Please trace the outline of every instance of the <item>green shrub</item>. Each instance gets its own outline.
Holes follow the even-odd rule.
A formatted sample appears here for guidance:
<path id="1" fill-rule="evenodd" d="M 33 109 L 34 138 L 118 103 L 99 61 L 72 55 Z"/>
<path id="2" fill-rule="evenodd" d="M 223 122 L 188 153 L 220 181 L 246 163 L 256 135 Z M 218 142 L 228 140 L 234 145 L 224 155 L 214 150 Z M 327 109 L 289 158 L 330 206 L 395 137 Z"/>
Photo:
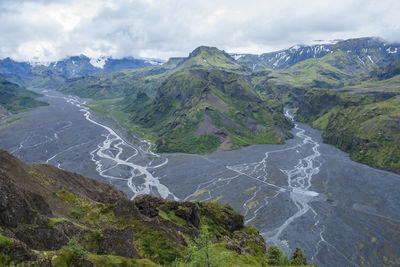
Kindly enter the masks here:
<path id="1" fill-rule="evenodd" d="M 267 256 L 269 259 L 273 259 L 279 262 L 280 259 L 282 255 L 282 250 L 277 247 L 278 246 L 273 245 L 269 247 L 268 246 L 267 252 Z"/>
<path id="2" fill-rule="evenodd" d="M 250 226 L 243 228 L 241 231 L 249 235 L 257 234 L 259 233 L 257 228 L 254 226 Z"/>
<path id="3" fill-rule="evenodd" d="M 209 231 L 208 231 L 207 227 L 203 226 L 200 234 L 188 248 L 184 251 L 184 257 L 176 260 L 173 265 L 176 266 L 191 266 L 196 267 L 211 266 L 213 267 L 222 266 L 224 262 L 229 261 L 229 254 L 220 251 L 212 244 Z"/>
<path id="4" fill-rule="evenodd" d="M 66 252 L 71 254 L 73 255 L 77 255 L 85 257 L 88 253 L 87 252 L 79 243 L 76 238 L 71 238 L 68 243 L 68 244 L 62 247 L 61 250 L 62 252 Z"/>
<path id="5" fill-rule="evenodd" d="M 50 218 L 49 225 L 50 227 L 54 227 L 57 223 L 60 223 L 69 222 L 69 220 L 64 218 Z"/>
<path id="6" fill-rule="evenodd" d="M 291 265 L 307 265 L 306 260 L 302 251 L 300 248 L 296 248 L 296 250 L 293 255 L 291 259 Z"/>
<path id="7" fill-rule="evenodd" d="M 82 217 L 85 212 L 83 209 L 79 208 L 76 208 L 70 212 L 70 216 L 78 220 L 81 218 L 82 218 Z"/>
<path id="8" fill-rule="evenodd" d="M 134 224 L 136 231 L 134 231 L 133 236 L 135 247 L 141 255 L 154 261 L 158 263 L 163 265 L 167 265 L 174 261 L 179 255 L 179 251 L 172 245 L 164 233 L 159 230 L 154 229 L 150 226 L 144 226 L 140 221 L 135 221 Z"/>
<path id="9" fill-rule="evenodd" d="M 0 235 L 0 248 L 3 247 L 8 247 L 12 245 L 13 244 L 13 240 L 4 236 Z"/>
<path id="10" fill-rule="evenodd" d="M 12 257 L 9 255 L 2 253 L 0 253 L 0 266 L 14 266 L 12 262 Z"/>
<path id="11" fill-rule="evenodd" d="M 279 262 L 279 266 L 288 266 L 290 265 L 290 261 L 288 255 L 286 254 L 282 254 L 280 257 Z"/>

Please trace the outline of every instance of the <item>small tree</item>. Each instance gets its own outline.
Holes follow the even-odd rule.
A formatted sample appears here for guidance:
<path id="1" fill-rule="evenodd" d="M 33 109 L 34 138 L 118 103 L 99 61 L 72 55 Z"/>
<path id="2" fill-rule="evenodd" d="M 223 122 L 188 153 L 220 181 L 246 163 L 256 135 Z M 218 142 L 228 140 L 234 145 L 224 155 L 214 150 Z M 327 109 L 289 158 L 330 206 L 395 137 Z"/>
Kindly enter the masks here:
<path id="1" fill-rule="evenodd" d="M 303 253 L 301 249 L 300 248 L 296 248 L 296 250 L 293 255 L 291 259 L 291 264 L 294 265 L 306 265 L 306 258 L 305 258 Z"/>
<path id="2" fill-rule="evenodd" d="M 224 261 L 228 259 L 228 254 L 219 252 L 213 245 L 207 227 L 201 227 L 201 232 L 199 236 L 195 239 L 193 244 L 188 247 L 185 252 L 185 256 L 181 259 L 175 261 L 174 266 L 179 266 L 208 267 L 216 267 L 220 266 Z"/>
<path id="3" fill-rule="evenodd" d="M 277 247 L 278 246 L 273 245 L 271 246 L 269 246 L 267 250 L 267 254 L 268 264 L 274 265 L 278 265 L 280 261 L 280 259 L 282 255 L 282 250 Z"/>
<path id="4" fill-rule="evenodd" d="M 282 254 L 280 257 L 279 262 L 279 266 L 288 266 L 290 265 L 290 261 L 288 255 L 286 254 Z"/>

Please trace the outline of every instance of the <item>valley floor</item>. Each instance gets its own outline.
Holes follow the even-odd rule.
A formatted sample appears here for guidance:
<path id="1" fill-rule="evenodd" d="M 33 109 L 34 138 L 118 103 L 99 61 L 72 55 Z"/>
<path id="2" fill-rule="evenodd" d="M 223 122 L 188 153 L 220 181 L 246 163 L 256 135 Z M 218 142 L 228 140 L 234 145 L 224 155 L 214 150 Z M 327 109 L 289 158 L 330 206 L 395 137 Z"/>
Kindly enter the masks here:
<path id="1" fill-rule="evenodd" d="M 258 145 L 227 152 L 217 152 L 206 156 L 182 154 L 154 154 L 149 149 L 149 144 L 135 139 L 131 144 L 126 142 L 128 136 L 126 132 L 114 127 L 115 122 L 91 115 L 78 98 L 67 97 L 54 92 L 45 92 L 51 105 L 19 115 L 21 119 L 3 127 L 0 132 L 1 146 L 22 160 L 33 163 L 44 162 L 109 183 L 124 191 L 130 197 L 145 193 L 181 200 L 213 201 L 228 203 L 245 215 L 247 223 L 255 225 L 266 239 L 267 245 L 277 243 L 287 252 L 292 252 L 297 246 L 302 248 L 310 262 L 322 266 L 384 266 L 399 263 L 400 247 L 397 228 L 400 224 L 399 210 L 400 202 L 396 190 L 400 185 L 400 177 L 392 173 L 378 170 L 351 161 L 348 155 L 330 145 L 322 144 L 321 132 L 299 122 L 293 132 L 295 138 L 287 141 L 286 145 Z"/>

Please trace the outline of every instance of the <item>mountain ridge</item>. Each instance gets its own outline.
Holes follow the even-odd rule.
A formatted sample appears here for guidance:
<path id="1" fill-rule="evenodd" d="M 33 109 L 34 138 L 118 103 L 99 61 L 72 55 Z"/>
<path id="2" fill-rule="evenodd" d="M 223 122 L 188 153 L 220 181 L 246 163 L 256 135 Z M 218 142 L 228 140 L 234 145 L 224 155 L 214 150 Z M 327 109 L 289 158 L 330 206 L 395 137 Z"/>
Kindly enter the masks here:
<path id="1" fill-rule="evenodd" d="M 203 153 L 212 151 L 222 145 L 226 149 L 252 143 L 280 143 L 289 136 L 288 130 L 291 124 L 283 115 L 281 106 L 269 106 L 261 99 L 248 81 L 237 74 L 215 69 L 190 69 L 176 72 L 163 82 L 154 100 L 146 97 L 147 105 L 141 102 L 144 98 L 140 94 L 141 100 L 137 98 L 127 105 L 125 111 L 131 114 L 132 121 L 159 134 L 158 147 L 159 152 L 174 152 Z M 213 145 L 204 147 L 206 143 Z M 282 124 L 278 127 L 278 121 Z"/>

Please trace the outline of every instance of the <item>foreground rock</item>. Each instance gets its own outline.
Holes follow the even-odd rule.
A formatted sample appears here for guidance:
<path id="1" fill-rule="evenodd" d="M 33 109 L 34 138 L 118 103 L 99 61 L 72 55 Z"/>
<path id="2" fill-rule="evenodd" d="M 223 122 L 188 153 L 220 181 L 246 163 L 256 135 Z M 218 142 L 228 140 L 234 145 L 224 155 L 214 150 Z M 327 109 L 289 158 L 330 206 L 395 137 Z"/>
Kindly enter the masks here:
<path id="1" fill-rule="evenodd" d="M 205 247 L 210 254 L 209 261 L 224 259 L 223 265 L 235 262 L 252 265 L 264 265 L 269 262 L 274 263 L 274 259 L 269 259 L 266 253 L 265 242 L 254 227 L 244 227 L 243 217 L 228 206 L 212 203 L 177 202 L 146 195 L 129 201 L 123 193 L 109 185 L 58 169 L 49 165 L 28 165 L 13 157 L 4 150 L 0 150 L 0 265 L 17 264 L 28 264 L 44 266 L 104 266 L 169 265 L 173 263 L 186 266 L 199 259 Z"/>

